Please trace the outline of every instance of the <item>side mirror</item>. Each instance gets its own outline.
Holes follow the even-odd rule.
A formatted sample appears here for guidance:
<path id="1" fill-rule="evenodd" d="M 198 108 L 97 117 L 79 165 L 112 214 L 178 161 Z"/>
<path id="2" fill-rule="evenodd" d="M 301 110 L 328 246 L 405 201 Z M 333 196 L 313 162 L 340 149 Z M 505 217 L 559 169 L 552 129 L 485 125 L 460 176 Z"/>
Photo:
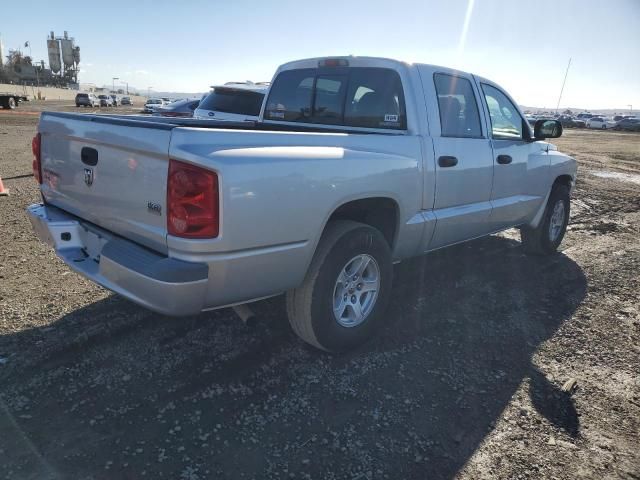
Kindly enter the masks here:
<path id="1" fill-rule="evenodd" d="M 534 127 L 534 138 L 537 140 L 541 140 L 549 138 L 557 138 L 561 136 L 563 131 L 562 125 L 559 121 L 555 120 L 546 120 L 542 119 L 536 121 Z"/>

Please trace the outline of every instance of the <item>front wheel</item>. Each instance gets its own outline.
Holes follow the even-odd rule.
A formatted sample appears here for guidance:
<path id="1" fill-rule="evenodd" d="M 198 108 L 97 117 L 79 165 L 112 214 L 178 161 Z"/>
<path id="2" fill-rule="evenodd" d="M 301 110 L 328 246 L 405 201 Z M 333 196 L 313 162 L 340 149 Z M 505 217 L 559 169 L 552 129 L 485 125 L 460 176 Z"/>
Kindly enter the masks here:
<path id="1" fill-rule="evenodd" d="M 325 351 L 338 352 L 355 348 L 368 340 L 381 328 L 392 284 L 392 265 L 390 248 L 384 236 L 375 228 L 357 222 L 341 220 L 331 222 L 324 232 L 302 285 L 286 294 L 287 311 L 290 323 L 296 334 L 306 342 Z"/>
<path id="2" fill-rule="evenodd" d="M 528 253 L 540 255 L 549 255 L 556 252 L 565 235 L 570 213 L 570 189 L 565 185 L 558 184 L 554 186 L 551 193 L 542 219 L 540 223 L 536 228 L 526 227 L 521 227 L 521 239 L 523 246 Z"/>

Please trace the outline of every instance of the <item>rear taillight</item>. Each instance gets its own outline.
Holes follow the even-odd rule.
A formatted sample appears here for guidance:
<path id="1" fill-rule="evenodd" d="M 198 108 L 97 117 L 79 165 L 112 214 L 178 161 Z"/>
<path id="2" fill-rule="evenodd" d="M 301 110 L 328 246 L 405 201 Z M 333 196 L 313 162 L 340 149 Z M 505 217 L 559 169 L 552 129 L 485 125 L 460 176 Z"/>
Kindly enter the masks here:
<path id="1" fill-rule="evenodd" d="M 219 206 L 218 177 L 216 173 L 193 165 L 170 159 L 167 187 L 167 228 L 170 235 L 185 238 L 213 238 L 219 236 Z"/>
<path id="2" fill-rule="evenodd" d="M 41 134 L 37 133 L 32 140 L 32 151 L 34 158 L 32 162 L 32 166 L 33 172 L 34 177 L 39 184 L 42 184 L 42 178 L 41 155 Z"/>

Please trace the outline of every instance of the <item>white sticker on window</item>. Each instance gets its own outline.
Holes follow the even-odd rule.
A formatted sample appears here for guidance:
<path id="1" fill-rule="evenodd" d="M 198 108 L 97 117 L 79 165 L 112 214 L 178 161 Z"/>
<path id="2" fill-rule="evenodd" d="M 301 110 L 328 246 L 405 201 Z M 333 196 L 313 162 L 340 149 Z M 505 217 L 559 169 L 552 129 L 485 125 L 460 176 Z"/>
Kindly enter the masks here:
<path id="1" fill-rule="evenodd" d="M 385 114 L 384 117 L 384 121 L 387 122 L 398 122 L 398 115 L 394 114 Z"/>
<path id="2" fill-rule="evenodd" d="M 269 116 L 272 118 L 277 118 L 284 119 L 285 117 L 285 112 L 277 111 L 269 111 Z"/>

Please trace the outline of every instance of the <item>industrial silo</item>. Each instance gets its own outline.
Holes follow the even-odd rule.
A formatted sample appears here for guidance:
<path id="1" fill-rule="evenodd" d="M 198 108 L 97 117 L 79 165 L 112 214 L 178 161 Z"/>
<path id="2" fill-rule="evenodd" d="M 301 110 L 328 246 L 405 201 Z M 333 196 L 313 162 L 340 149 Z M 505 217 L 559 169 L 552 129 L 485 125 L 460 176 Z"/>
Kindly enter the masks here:
<path id="1" fill-rule="evenodd" d="M 74 63 L 74 39 L 68 37 L 67 31 L 64 31 L 64 36 L 60 40 L 62 54 L 62 58 L 65 70 L 73 67 Z"/>
<path id="2" fill-rule="evenodd" d="M 50 69 L 56 74 L 61 71 L 61 54 L 59 41 L 54 37 L 54 32 L 52 31 L 47 41 L 47 45 L 49 62 Z"/>

